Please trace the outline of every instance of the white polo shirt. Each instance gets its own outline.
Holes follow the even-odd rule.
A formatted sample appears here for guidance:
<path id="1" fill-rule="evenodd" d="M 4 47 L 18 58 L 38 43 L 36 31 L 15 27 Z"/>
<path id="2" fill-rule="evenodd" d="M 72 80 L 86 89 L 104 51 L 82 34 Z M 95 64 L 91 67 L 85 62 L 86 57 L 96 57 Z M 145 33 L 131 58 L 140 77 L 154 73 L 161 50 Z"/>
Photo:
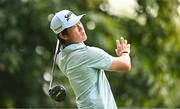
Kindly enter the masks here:
<path id="1" fill-rule="evenodd" d="M 79 109 L 117 109 L 117 108 L 109 83 L 103 70 L 108 70 L 110 67 L 112 63 L 112 56 L 108 54 L 103 50 L 95 47 L 91 47 L 87 46 L 83 43 L 80 43 L 76 44 L 72 44 L 64 48 L 58 55 L 57 59 L 57 63 L 60 69 L 68 79 L 71 85 L 76 97 L 76 102 Z"/>

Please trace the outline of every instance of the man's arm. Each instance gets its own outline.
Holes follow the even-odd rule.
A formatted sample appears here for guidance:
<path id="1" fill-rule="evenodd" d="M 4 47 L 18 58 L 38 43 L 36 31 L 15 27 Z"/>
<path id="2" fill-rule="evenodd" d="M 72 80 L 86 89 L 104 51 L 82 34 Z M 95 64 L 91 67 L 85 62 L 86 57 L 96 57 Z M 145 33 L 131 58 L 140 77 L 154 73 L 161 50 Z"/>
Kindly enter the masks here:
<path id="1" fill-rule="evenodd" d="M 130 51 L 130 44 L 127 44 L 127 40 L 123 40 L 125 39 L 121 37 L 120 41 L 118 40 L 116 40 L 117 50 L 116 48 L 116 53 L 118 57 L 113 57 L 113 61 L 110 68 L 111 71 L 129 71 L 131 68 L 131 60 L 129 55 Z"/>

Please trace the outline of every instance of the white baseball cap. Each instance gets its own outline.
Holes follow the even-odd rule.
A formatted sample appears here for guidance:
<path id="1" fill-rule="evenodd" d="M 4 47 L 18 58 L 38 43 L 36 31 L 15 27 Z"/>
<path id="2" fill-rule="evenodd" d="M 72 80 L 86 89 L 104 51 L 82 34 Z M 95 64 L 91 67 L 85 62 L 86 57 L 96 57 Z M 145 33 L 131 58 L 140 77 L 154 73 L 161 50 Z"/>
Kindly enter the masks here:
<path id="1" fill-rule="evenodd" d="M 86 15 L 84 14 L 78 16 L 76 15 L 72 12 L 68 10 L 63 10 L 58 12 L 53 16 L 53 17 L 50 23 L 50 27 L 54 32 L 54 33 L 58 34 L 59 33 L 65 29 L 70 27 L 78 23 L 82 17 L 82 16 Z"/>

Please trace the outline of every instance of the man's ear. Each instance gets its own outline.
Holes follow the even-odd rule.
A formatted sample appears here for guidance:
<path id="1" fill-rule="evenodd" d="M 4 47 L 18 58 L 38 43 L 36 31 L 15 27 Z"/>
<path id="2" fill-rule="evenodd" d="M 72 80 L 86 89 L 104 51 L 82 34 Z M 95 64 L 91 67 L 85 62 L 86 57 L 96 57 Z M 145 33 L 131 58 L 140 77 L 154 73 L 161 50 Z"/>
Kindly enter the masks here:
<path id="1" fill-rule="evenodd" d="M 59 37 L 64 40 L 67 40 L 68 39 L 67 35 L 62 35 L 62 33 L 59 33 Z"/>

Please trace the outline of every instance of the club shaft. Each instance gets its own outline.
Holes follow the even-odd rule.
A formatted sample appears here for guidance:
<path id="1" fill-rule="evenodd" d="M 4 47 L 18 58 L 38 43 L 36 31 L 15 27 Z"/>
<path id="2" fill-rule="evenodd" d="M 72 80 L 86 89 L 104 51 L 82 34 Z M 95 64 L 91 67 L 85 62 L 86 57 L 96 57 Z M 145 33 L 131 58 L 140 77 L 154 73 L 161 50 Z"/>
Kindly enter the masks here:
<path id="1" fill-rule="evenodd" d="M 54 72 L 54 69 L 57 57 L 57 53 L 59 48 L 59 40 L 57 39 L 56 47 L 54 55 L 52 68 L 51 71 L 51 78 L 49 88 L 50 90 L 52 88 L 52 84 Z"/>

